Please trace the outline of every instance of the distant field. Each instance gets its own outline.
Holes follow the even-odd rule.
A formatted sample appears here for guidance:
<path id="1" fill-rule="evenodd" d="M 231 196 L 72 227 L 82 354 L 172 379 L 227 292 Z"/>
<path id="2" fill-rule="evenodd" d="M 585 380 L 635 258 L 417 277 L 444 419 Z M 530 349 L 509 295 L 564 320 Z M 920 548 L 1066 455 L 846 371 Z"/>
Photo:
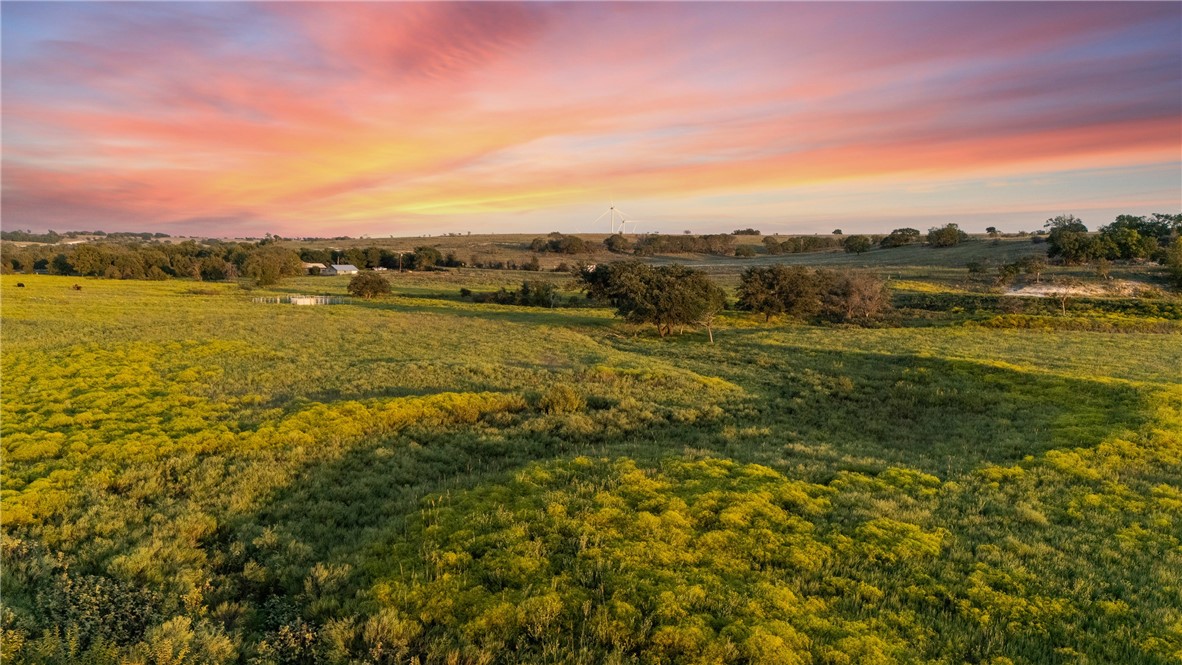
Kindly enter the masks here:
<path id="1" fill-rule="evenodd" d="M 1171 663 L 1182 655 L 1182 334 L 987 328 L 993 314 L 917 311 L 883 327 L 814 326 L 729 312 L 710 346 L 696 330 L 662 340 L 595 307 L 546 309 L 461 303 L 458 289 L 513 287 L 523 278 L 570 279 L 562 274 L 464 270 L 392 275 L 393 296 L 315 308 L 252 303 L 252 296 L 299 292 L 343 294 L 349 278 L 306 277 L 251 292 L 229 283 L 121 281 L 25 275 L 0 276 L 3 472 L 3 658 L 11 663 L 251 662 L 669 663 Z M 866 266 L 906 276 L 909 292 L 957 299 L 964 261 L 1018 257 L 1041 247 L 1015 240 L 938 250 L 917 248 L 775 258 L 831 266 Z M 765 259 L 696 259 L 727 279 Z M 1118 315 L 1082 306 L 1060 321 L 1108 320 Z"/>
<path id="2" fill-rule="evenodd" d="M 578 234 L 595 250 L 591 253 L 574 255 L 530 252 L 529 247 L 531 240 L 545 234 L 506 234 L 392 239 L 388 238 L 360 239 L 346 241 L 286 242 L 293 248 L 305 247 L 342 249 L 373 246 L 408 252 L 421 245 L 435 246 L 444 254 L 452 252 L 462 261 L 469 262 L 476 256 L 479 260 L 510 261 L 522 264 L 537 256 L 543 273 L 465 270 L 462 277 L 444 277 L 400 278 L 402 282 L 435 285 L 455 282 L 457 290 L 462 286 L 512 286 L 527 278 L 555 279 L 541 274 L 552 271 L 561 264 L 573 265 L 637 259 L 657 264 L 678 263 L 705 270 L 727 287 L 737 287 L 739 275 L 749 267 L 776 264 L 798 265 L 840 269 L 866 269 L 896 281 L 918 280 L 943 289 L 965 289 L 968 277 L 967 266 L 975 262 L 982 263 L 993 273 L 1001 265 L 1026 257 L 1046 255 L 1046 245 L 1032 243 L 1029 238 L 997 238 L 974 237 L 956 247 L 934 248 L 922 245 L 883 249 L 876 248 L 862 254 L 850 254 L 843 251 L 829 251 L 775 255 L 766 254 L 762 245 L 763 236 L 735 236 L 736 246 L 752 245 L 759 253 L 751 258 L 726 257 L 697 254 L 679 254 L 642 257 L 608 252 L 601 244 L 608 234 Z M 1118 265 L 1112 267 L 1112 278 L 1141 280 L 1160 285 L 1164 283 L 1154 267 Z M 1092 279 L 1092 269 L 1085 266 L 1072 268 L 1052 267 L 1047 273 Z"/>
<path id="3" fill-rule="evenodd" d="M 720 273 L 739 273 L 748 266 L 779 262 L 794 264 L 854 267 L 871 267 L 926 266 L 940 268 L 962 268 L 969 262 L 985 259 L 1012 261 L 1025 256 L 1045 254 L 1045 245 L 1031 243 L 1029 238 L 972 239 L 957 247 L 934 249 L 924 246 L 909 246 L 887 249 L 874 249 L 859 255 L 846 253 L 841 250 L 770 256 L 763 252 L 763 236 L 735 236 L 735 246 L 749 245 L 756 248 L 759 254 L 751 258 L 721 257 L 702 255 L 670 255 L 655 257 L 656 261 L 677 261 Z M 407 252 L 424 245 L 436 247 L 443 253 L 453 252 L 465 262 L 473 256 L 486 256 L 501 260 L 525 261 L 536 254 L 528 250 L 531 241 L 546 234 L 500 234 L 496 235 L 445 236 L 414 238 L 372 238 L 341 241 L 285 241 L 286 245 L 295 248 L 303 247 L 343 249 L 372 246 Z M 545 268 L 552 268 L 560 262 L 597 262 L 627 259 L 629 255 L 615 254 L 607 251 L 603 244 L 608 234 L 576 234 L 595 250 L 588 254 L 566 255 L 547 253 L 537 254 Z"/>

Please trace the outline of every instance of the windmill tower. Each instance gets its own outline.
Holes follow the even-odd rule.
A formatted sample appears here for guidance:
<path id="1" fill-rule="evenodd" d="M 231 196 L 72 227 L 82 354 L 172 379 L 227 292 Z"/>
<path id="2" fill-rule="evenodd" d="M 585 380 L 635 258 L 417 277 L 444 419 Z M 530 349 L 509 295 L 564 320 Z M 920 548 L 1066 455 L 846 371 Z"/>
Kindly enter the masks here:
<path id="1" fill-rule="evenodd" d="M 611 232 L 613 235 L 617 233 L 626 233 L 626 226 L 630 221 L 622 210 L 615 207 L 614 203 L 596 219 L 594 223 L 598 223 L 605 216 L 609 217 Z"/>

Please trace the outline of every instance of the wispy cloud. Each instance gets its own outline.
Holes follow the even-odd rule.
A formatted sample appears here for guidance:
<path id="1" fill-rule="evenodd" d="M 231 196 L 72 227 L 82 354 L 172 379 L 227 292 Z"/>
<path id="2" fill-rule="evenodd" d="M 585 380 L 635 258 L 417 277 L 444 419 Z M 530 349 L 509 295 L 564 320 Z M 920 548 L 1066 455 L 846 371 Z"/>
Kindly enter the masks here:
<path id="1" fill-rule="evenodd" d="M 196 233 L 229 233 L 249 222 L 282 233 L 421 233 L 443 223 L 506 230 L 547 222 L 549 228 L 581 229 L 585 212 L 611 195 L 637 200 L 679 225 L 696 216 L 733 219 L 740 209 L 787 226 L 797 210 L 851 213 L 815 187 L 839 186 L 850 202 L 876 195 L 893 216 L 907 215 L 908 201 L 878 188 L 886 180 L 908 192 L 915 215 L 946 205 L 951 216 L 1071 208 L 1074 201 L 1182 202 L 1182 52 L 1178 30 L 1182 9 L 1177 3 L 561 4 L 509 3 L 3 4 L 3 213 L 5 225 L 47 227 L 184 223 Z M 946 181 L 977 181 L 993 198 L 972 211 L 933 193 Z M 1146 169 L 1154 191 L 1095 175 L 1111 168 Z M 997 179 L 1034 181 L 1049 175 L 1069 184 L 1052 188 L 986 186 Z M 866 228 L 877 228 L 889 218 L 861 215 Z M 725 193 L 729 209 L 709 204 Z"/>

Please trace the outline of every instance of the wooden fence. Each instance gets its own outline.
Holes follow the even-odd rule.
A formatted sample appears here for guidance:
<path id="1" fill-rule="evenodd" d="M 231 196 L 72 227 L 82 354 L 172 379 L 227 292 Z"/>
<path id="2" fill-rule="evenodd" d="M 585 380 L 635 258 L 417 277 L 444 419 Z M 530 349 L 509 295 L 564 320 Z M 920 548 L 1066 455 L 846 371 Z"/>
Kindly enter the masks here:
<path id="1" fill-rule="evenodd" d="M 312 305 L 346 304 L 350 299 L 340 296 L 318 295 L 290 295 L 288 296 L 277 296 L 255 297 L 251 299 L 253 303 L 270 304 L 288 304 L 305 306 Z"/>

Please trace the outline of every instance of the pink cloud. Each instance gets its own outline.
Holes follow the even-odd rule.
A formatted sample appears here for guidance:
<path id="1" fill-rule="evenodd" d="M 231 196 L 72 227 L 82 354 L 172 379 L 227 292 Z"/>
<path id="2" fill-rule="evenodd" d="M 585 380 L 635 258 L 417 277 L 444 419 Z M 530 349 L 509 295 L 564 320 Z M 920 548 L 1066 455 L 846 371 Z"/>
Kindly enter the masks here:
<path id="1" fill-rule="evenodd" d="M 858 185 L 885 176 L 916 179 L 1176 162 L 1182 140 L 1178 45 L 1153 27 L 1180 14 L 1176 5 L 817 5 L 405 3 L 276 4 L 111 10 L 111 20 L 100 25 L 58 26 L 26 51 L 5 55 L 4 214 L 23 226 L 92 213 L 138 220 L 296 220 L 308 224 L 345 219 L 430 219 L 420 216 L 568 207 L 613 192 L 670 201 L 717 192 L 756 192 L 832 180 Z"/>

